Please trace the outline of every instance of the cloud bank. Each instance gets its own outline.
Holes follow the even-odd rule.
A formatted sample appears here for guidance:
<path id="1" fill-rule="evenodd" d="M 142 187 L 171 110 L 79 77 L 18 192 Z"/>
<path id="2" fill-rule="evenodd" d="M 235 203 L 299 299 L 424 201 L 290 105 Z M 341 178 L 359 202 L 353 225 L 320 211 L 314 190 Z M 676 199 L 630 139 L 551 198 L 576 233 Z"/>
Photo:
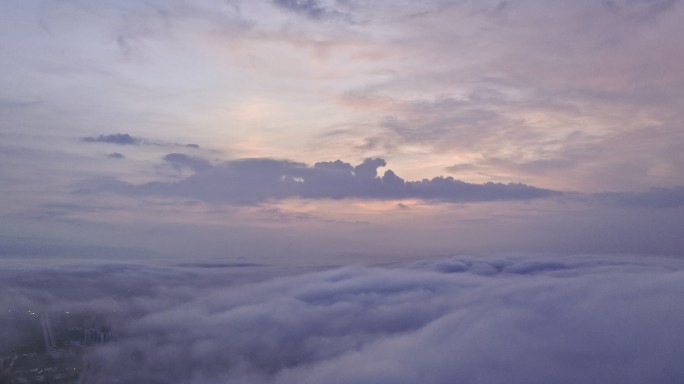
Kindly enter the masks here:
<path id="1" fill-rule="evenodd" d="M 173 267 L 159 268 L 126 266 L 71 269 L 4 271 L 2 304 L 41 300 L 54 310 L 96 307 L 120 318 L 119 342 L 91 350 L 92 378 L 99 383 L 406 383 L 522 383 L 541 382 L 564 383 L 672 383 L 684 380 L 681 357 L 684 352 L 684 311 L 678 293 L 684 289 L 684 265 L 677 259 L 615 257 L 535 257 L 479 258 L 462 256 L 392 268 L 351 267 L 272 278 L 259 267 L 222 267 L 211 268 Z M 76 282 L 93 289 L 75 289 Z"/>
<path id="2" fill-rule="evenodd" d="M 653 188 L 645 192 L 609 192 L 598 194 L 597 199 L 618 205 L 654 208 L 669 208 L 678 207 L 684 205 L 684 186 L 678 186 L 670 188 Z"/>
<path id="3" fill-rule="evenodd" d="M 388 169 L 382 176 L 378 176 L 378 168 L 387 165 L 381 158 L 370 158 L 355 166 L 340 160 L 316 163 L 312 166 L 292 161 L 269 159 L 239 159 L 212 166 L 209 162 L 197 157 L 192 157 L 181 154 L 169 154 L 163 159 L 177 167 L 188 167 L 195 170 L 195 174 L 177 182 L 169 183 L 156 182 L 138 185 L 107 181 L 106 186 L 98 187 L 135 195 L 159 195 L 188 197 L 204 201 L 244 205 L 257 204 L 270 199 L 281 199 L 295 197 L 314 199 L 335 199 L 354 198 L 387 199 L 418 198 L 422 199 L 455 202 L 497 201 L 502 200 L 526 200 L 554 196 L 559 192 L 516 183 L 507 184 L 497 183 L 472 184 L 449 177 L 438 177 L 416 181 L 406 181 Z"/>

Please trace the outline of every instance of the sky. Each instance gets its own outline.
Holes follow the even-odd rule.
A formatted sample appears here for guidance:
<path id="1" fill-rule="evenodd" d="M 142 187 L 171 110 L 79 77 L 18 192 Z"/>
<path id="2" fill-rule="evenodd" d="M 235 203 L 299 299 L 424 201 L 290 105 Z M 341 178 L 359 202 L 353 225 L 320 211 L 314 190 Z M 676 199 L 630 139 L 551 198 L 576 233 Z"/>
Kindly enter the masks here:
<path id="1" fill-rule="evenodd" d="M 0 0 L 0 358 L 27 336 L 28 313 L 58 318 L 68 313 L 98 314 L 109 320 L 119 341 L 87 350 L 90 382 L 203 384 L 352 383 L 664 383 L 683 382 L 684 178 L 684 5 L 678 0 L 374 0 Z"/>
<path id="2" fill-rule="evenodd" d="M 1 6 L 0 121 L 0 225 L 4 254 L 35 255 L 50 249 L 82 257 L 98 247 L 101 254 L 207 258 L 279 262 L 296 257 L 304 263 L 382 262 L 403 256 L 515 252 L 681 254 L 684 247 L 680 234 L 684 226 L 683 84 L 681 37 L 684 8 L 675 0 L 537 1 L 355 1 L 351 0 L 197 1 L 8 1 Z"/>

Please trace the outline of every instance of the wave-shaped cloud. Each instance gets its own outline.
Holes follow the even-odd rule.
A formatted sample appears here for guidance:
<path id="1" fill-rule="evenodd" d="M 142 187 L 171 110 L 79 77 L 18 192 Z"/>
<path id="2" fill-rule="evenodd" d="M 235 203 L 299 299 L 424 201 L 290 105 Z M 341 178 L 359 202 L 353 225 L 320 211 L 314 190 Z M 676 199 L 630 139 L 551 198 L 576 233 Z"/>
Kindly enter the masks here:
<path id="1" fill-rule="evenodd" d="M 83 281 L 88 285 L 123 287 L 126 282 L 137 282 L 128 290 L 105 296 L 108 289 L 95 290 L 101 297 L 76 298 L 71 290 L 71 299 L 58 306 L 75 306 L 74 302 L 101 303 L 113 314 L 127 314 L 118 343 L 97 347 L 89 358 L 95 366 L 91 376 L 100 383 L 323 383 L 519 383 L 542 382 L 565 383 L 592 382 L 608 383 L 679 382 L 684 379 L 681 357 L 684 352 L 684 335 L 681 331 L 684 310 L 676 293 L 684 290 L 684 264 L 676 259 L 605 256 L 556 258 L 519 256 L 510 258 L 458 257 L 391 268 L 350 267 L 270 279 L 262 266 L 214 268 L 140 268 L 124 267 L 84 270 L 77 274 L 53 270 L 51 282 L 70 279 L 72 284 Z M 250 275 L 249 270 L 260 282 L 237 283 L 232 277 Z M 44 284 L 22 289 L 22 293 L 49 289 Z M 31 280 L 17 278 L 6 280 L 21 286 Z M 58 289 L 44 295 L 60 295 Z"/>

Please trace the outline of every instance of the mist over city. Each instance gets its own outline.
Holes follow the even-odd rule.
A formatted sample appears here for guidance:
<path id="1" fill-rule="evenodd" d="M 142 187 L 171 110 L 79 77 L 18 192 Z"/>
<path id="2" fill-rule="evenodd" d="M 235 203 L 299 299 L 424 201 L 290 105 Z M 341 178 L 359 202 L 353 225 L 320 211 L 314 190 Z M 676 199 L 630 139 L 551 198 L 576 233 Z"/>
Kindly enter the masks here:
<path id="1" fill-rule="evenodd" d="M 0 9 L 0 383 L 97 383 L 279 383 L 684 383 L 684 235 L 684 26 L 684 7 L 679 0 L 515 1 L 199 0 L 7 0 Z"/>

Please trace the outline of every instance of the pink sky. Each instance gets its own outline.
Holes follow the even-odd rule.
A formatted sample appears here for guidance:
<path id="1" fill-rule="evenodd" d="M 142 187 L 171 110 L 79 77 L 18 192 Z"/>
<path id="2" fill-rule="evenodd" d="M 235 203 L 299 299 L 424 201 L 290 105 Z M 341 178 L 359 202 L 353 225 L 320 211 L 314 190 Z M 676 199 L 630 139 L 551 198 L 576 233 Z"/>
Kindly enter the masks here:
<path id="1" fill-rule="evenodd" d="M 682 43 L 684 11 L 678 1 L 372 1 L 130 1 L 7 1 L 0 5 L 0 110 L 1 166 L 0 234 L 10 253 L 34 243 L 133 248 L 178 256 L 193 249 L 205 257 L 276 258 L 282 248 L 315 259 L 317 255 L 536 251 L 561 252 L 682 253 L 684 156 Z M 316 173 L 315 163 L 340 161 L 355 166 L 370 158 L 385 159 L 370 182 L 352 170 L 330 175 Z M 417 187 L 409 182 L 452 176 L 454 184 L 439 190 L 437 182 Z M 274 159 L 269 168 L 250 169 L 243 159 Z M 400 186 L 379 182 L 388 169 L 407 183 Z M 507 183 L 523 183 L 530 193 L 514 194 Z M 461 181 L 478 191 L 469 194 L 460 189 Z"/>

